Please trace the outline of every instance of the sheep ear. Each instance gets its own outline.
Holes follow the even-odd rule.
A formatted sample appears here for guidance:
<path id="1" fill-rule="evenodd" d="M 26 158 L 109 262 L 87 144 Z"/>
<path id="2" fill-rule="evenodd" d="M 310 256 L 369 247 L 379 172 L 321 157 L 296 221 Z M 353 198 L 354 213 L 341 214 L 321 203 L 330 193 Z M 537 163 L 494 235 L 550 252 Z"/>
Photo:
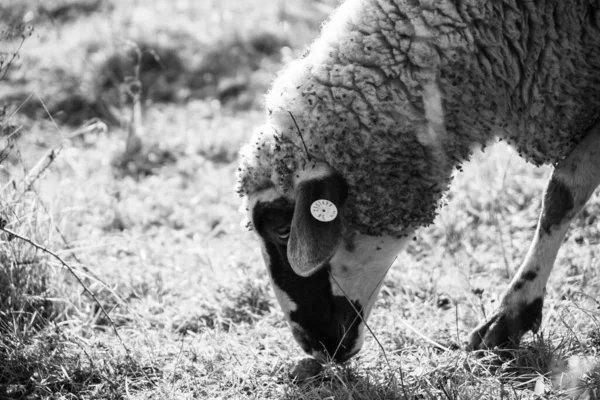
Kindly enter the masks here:
<path id="1" fill-rule="evenodd" d="M 334 174 L 300 183 L 296 189 L 296 202 L 291 227 L 287 250 L 288 259 L 292 268 L 297 275 L 304 277 L 309 277 L 323 267 L 333 256 L 341 243 L 343 226 L 339 210 L 347 196 L 347 187 L 341 176 Z M 334 205 L 337 212 L 334 218 L 327 222 L 319 220 L 311 213 L 311 208 L 316 200 L 326 200 Z"/>

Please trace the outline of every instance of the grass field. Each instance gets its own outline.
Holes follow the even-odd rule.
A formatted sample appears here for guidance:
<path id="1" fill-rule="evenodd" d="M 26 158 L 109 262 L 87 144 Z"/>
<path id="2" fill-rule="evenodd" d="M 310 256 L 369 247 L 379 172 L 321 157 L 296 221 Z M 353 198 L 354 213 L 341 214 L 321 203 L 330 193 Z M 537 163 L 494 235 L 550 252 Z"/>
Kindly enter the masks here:
<path id="1" fill-rule="evenodd" d="M 541 195 L 551 168 L 535 169 L 501 143 L 479 151 L 458 175 L 435 225 L 422 230 L 390 270 L 369 322 L 372 333 L 360 354 L 344 366 L 329 365 L 311 381 L 294 383 L 287 374 L 304 355 L 293 340 L 271 290 L 257 244 L 251 233 L 240 228 L 239 200 L 233 192 L 237 150 L 263 118 L 262 95 L 285 61 L 301 54 L 337 2 L 333 0 L 277 0 L 266 5 L 261 0 L 158 0 L 151 2 L 132 0 L 0 0 L 0 52 L 20 54 L 0 71 L 0 134 L 0 226 L 15 234 L 0 233 L 0 399 L 533 399 L 597 399 L 600 394 L 600 197 L 597 192 L 569 231 L 547 288 L 542 331 L 535 336 L 528 334 L 519 349 L 475 355 L 463 350 L 469 331 L 490 312 L 527 252 L 541 204 Z M 144 157 L 122 162 L 132 106 L 129 94 L 137 66 L 142 87 Z M 25 41 L 4 29 L 24 24 Z"/>

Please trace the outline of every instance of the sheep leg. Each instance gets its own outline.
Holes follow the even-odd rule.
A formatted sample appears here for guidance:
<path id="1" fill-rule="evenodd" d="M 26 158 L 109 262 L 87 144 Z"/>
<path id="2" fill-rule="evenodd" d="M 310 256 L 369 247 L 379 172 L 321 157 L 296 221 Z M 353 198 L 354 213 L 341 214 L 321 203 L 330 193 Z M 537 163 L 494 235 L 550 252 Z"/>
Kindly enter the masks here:
<path id="1" fill-rule="evenodd" d="M 475 350 L 510 344 L 518 345 L 521 338 L 527 331 L 537 332 L 541 324 L 542 310 L 545 287 L 559 249 L 571 221 L 583 207 L 600 182 L 600 121 L 588 133 L 582 142 L 562 161 L 555 168 L 545 191 L 541 213 L 533 241 L 524 261 L 503 296 L 499 309 L 486 321 L 478 326 L 471 334 L 468 349 Z"/>

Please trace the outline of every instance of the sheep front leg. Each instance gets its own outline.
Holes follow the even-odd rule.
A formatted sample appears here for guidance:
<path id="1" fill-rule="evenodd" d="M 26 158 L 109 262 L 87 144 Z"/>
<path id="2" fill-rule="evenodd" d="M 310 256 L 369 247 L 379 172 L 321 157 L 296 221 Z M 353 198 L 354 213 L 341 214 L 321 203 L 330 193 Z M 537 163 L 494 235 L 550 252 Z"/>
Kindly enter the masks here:
<path id="1" fill-rule="evenodd" d="M 559 249 L 571 221 L 583 207 L 600 182 L 600 121 L 588 133 L 582 142 L 562 161 L 556 166 L 545 191 L 541 213 L 533 241 L 525 259 L 503 296 L 499 309 L 486 321 L 479 325 L 471 334 L 468 349 L 475 350 L 510 344 L 518 345 L 521 338 L 527 331 L 537 332 L 541 324 L 542 310 L 545 287 Z"/>

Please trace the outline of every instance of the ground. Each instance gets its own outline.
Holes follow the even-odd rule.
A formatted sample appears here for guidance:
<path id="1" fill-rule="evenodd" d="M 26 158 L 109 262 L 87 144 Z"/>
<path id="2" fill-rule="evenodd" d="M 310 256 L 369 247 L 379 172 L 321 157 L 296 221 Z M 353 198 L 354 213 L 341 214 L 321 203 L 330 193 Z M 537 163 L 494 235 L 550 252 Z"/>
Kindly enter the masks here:
<path id="1" fill-rule="evenodd" d="M 490 312 L 525 255 L 535 227 L 550 167 L 534 168 L 501 143 L 477 151 L 458 174 L 434 225 L 420 230 L 409 248 L 398 256 L 387 277 L 369 323 L 371 332 L 361 353 L 344 366 L 326 365 L 322 373 L 307 382 L 293 382 L 288 373 L 305 356 L 293 340 L 272 293 L 255 238 L 241 226 L 240 200 L 233 192 L 237 150 L 263 118 L 262 95 L 286 60 L 301 55 L 336 1 L 293 0 L 265 3 L 259 0 L 154 1 L 54 0 L 42 3 L 24 0 L 0 4 L 3 24 L 19 31 L 16 36 L 0 33 L 0 52 L 18 53 L 0 82 L 2 150 L 0 154 L 0 226 L 18 235 L 0 234 L 0 398 L 259 399 L 464 399 L 597 398 L 600 393 L 598 297 L 600 282 L 600 197 L 597 192 L 566 236 L 547 289 L 542 330 L 536 335 L 528 334 L 519 349 L 474 354 L 463 351 L 470 330 Z M 129 94 L 137 65 L 142 88 L 143 158 L 122 162 L 132 105 Z"/>

